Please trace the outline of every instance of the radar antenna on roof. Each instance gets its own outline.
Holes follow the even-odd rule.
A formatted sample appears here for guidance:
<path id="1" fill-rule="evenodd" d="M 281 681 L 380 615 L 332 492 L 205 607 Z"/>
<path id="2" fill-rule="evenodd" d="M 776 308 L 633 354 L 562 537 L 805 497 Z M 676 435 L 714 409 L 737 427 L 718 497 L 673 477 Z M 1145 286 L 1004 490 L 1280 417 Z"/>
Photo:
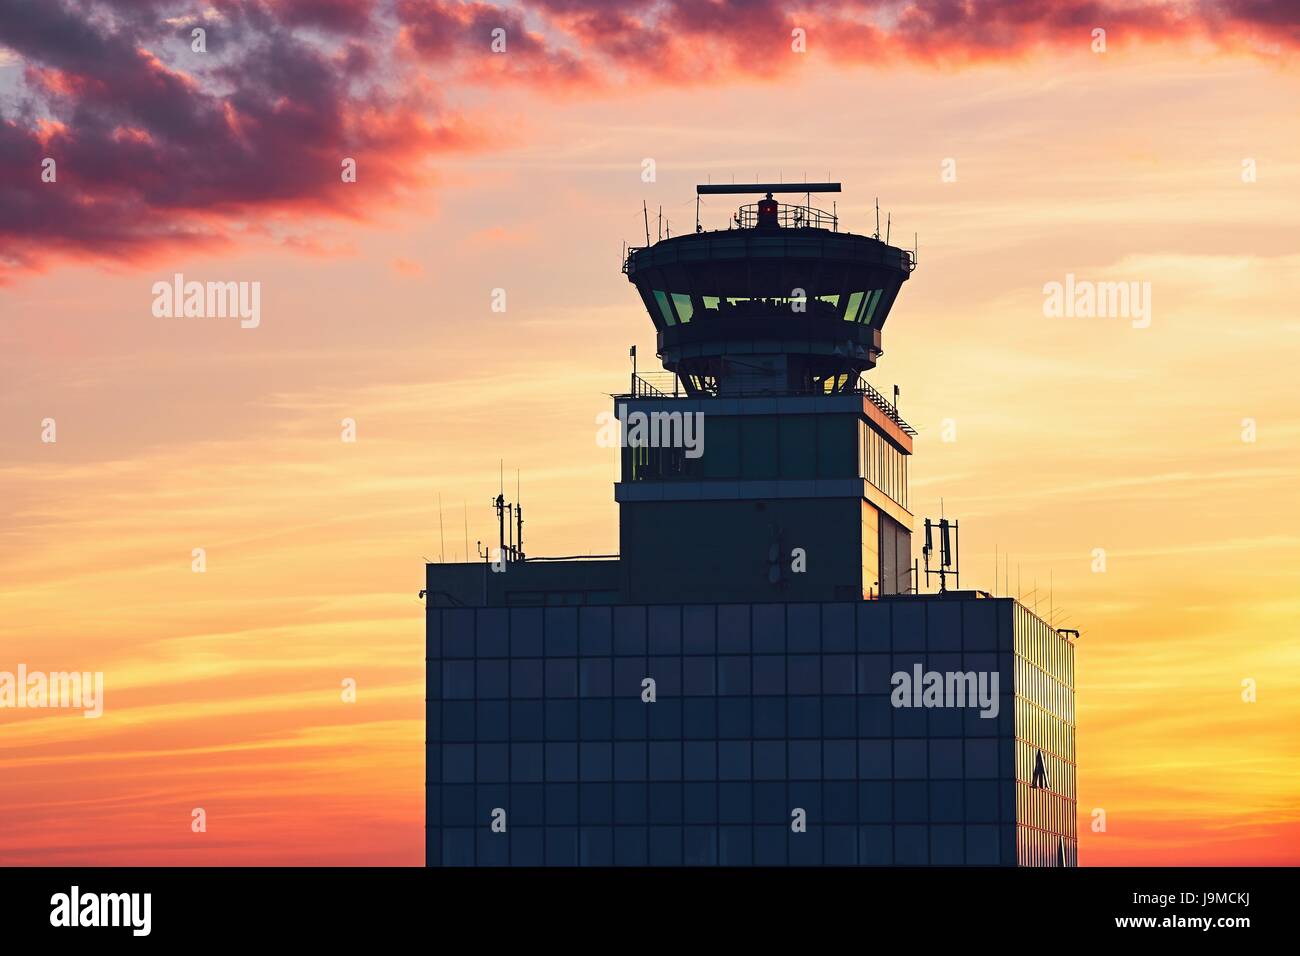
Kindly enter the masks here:
<path id="1" fill-rule="evenodd" d="M 707 184 L 696 184 L 697 195 L 774 193 L 829 192 L 842 192 L 841 182 L 823 182 L 799 184 L 766 183 L 730 184 L 717 185 Z"/>

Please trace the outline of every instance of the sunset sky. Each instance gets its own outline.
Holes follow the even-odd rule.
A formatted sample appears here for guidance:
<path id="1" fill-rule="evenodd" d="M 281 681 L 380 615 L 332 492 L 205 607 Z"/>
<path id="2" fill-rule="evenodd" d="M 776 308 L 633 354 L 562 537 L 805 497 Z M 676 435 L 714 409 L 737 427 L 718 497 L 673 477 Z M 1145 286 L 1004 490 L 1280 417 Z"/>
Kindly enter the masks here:
<path id="1" fill-rule="evenodd" d="M 530 555 L 617 552 L 610 452 L 597 446 L 595 417 L 627 383 L 629 344 L 652 365 L 654 330 L 619 267 L 623 241 L 643 243 L 642 200 L 682 232 L 693 229 L 697 181 L 838 179 L 840 227 L 870 234 L 878 195 L 899 245 L 917 240 L 919 265 L 892 312 L 873 385 L 901 389 L 900 411 L 919 432 L 911 468 L 913 512 L 962 520 L 963 586 L 996 588 L 1083 632 L 1076 654 L 1081 864 L 1300 864 L 1300 373 L 1300 123 L 1300 9 L 1285 0 L 1089 3 L 670 0 L 543 0 L 497 5 L 436 0 L 247 0 L 94 2 L 0 0 L 0 670 L 104 671 L 105 714 L 0 709 L 0 864 L 423 864 L 424 560 L 460 560 L 493 533 L 499 461 L 520 477 Z M 261 283 L 261 322 L 154 317 L 152 285 L 173 277 Z M 1043 286 L 1067 277 L 1151 284 L 1152 320 L 1044 317 Z M 732 203 L 706 196 L 705 227 L 725 227 Z M 206 810 L 207 833 L 191 832 L 192 809 Z M 191 50 L 194 27 L 206 29 L 206 53 Z"/>

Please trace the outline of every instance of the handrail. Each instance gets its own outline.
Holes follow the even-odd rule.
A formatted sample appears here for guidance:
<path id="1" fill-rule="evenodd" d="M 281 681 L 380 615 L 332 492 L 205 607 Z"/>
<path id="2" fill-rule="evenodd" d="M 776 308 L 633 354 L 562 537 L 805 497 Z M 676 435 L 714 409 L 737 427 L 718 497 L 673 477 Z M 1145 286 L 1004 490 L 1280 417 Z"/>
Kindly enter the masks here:
<path id="1" fill-rule="evenodd" d="M 817 228 L 838 231 L 838 216 L 812 206 L 784 204 L 778 203 L 777 208 L 777 223 L 784 228 Z M 753 228 L 759 224 L 759 203 L 742 205 L 735 216 L 735 223 L 742 228 Z"/>
<path id="2" fill-rule="evenodd" d="M 751 390 L 746 394 L 767 397 L 795 397 L 837 394 L 856 394 L 865 397 L 902 431 L 910 437 L 917 437 L 917 431 L 901 417 L 897 409 L 885 396 L 860 377 L 855 385 L 829 392 L 814 388 L 795 390 L 787 388 L 767 390 Z M 719 397 L 715 392 L 703 391 L 690 395 L 668 394 L 646 380 L 639 372 L 632 376 L 631 391 L 625 395 L 615 397 L 650 398 L 679 398 L 710 399 Z M 669 376 L 677 380 L 675 373 L 668 372 L 658 374 Z"/>
<path id="3" fill-rule="evenodd" d="M 859 379 L 858 384 L 863 394 L 868 398 L 892 421 L 902 430 L 911 437 L 916 437 L 916 431 L 902 419 L 894 405 L 866 381 Z"/>

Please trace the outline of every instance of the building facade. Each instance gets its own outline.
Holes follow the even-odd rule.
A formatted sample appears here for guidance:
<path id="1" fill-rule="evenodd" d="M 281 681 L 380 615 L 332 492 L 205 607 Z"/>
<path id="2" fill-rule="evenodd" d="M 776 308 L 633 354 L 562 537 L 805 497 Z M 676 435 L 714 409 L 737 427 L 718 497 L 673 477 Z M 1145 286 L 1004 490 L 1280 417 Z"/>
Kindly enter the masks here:
<path id="1" fill-rule="evenodd" d="M 860 602 L 428 609 L 427 857 L 429 865 L 835 865 L 878 864 L 1074 865 L 1077 859 L 1072 645 L 1011 599 L 930 595 Z M 917 670 L 998 674 L 996 713 L 990 707 L 896 706 L 893 675 Z M 1034 780 L 1040 753 L 1047 780 Z"/>
<path id="2" fill-rule="evenodd" d="M 597 560 L 527 558 L 522 547 L 522 514 L 498 496 L 499 548 L 481 563 L 427 564 L 427 861 L 429 865 L 723 865 L 1076 865 L 1074 644 L 1015 600 L 944 587 L 956 567 L 945 521 L 936 559 L 945 574 L 939 593 L 920 593 L 906 475 L 916 433 L 863 377 L 881 354 L 883 324 L 916 262 L 911 254 L 870 237 L 839 232 L 836 216 L 776 203 L 770 194 L 755 207 L 742 207 L 732 229 L 679 236 L 630 252 L 624 268 L 652 318 L 667 380 L 634 375 L 628 393 L 613 396 L 620 457 L 620 555 Z"/>

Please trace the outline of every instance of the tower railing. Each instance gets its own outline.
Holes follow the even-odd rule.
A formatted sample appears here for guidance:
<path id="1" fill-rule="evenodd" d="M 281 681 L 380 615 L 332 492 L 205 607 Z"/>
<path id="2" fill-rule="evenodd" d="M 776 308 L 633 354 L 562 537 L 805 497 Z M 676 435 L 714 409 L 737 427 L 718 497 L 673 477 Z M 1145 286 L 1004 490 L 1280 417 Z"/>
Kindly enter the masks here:
<path id="1" fill-rule="evenodd" d="M 912 427 L 902 419 L 896 407 L 868 383 L 859 377 L 857 385 L 860 392 L 866 397 L 905 433 L 912 437 L 916 437 L 917 433 Z"/>
<path id="2" fill-rule="evenodd" d="M 647 398 L 667 398 L 676 397 L 679 393 L 679 383 L 676 374 L 671 372 L 659 372 L 657 373 L 633 373 L 631 379 L 631 396 Z"/>
<path id="3" fill-rule="evenodd" d="M 787 388 L 765 390 L 751 390 L 746 394 L 770 397 L 792 397 L 833 394 L 856 394 L 865 397 L 902 431 L 911 437 L 916 437 L 917 431 L 902 418 L 897 409 L 885 396 L 860 377 L 855 384 L 839 388 L 833 393 L 814 387 L 798 390 Z M 718 397 L 715 393 L 707 391 L 687 395 L 675 373 L 665 371 L 649 373 L 634 373 L 631 377 L 631 391 L 625 395 L 617 395 L 613 397 L 669 399 L 678 398 L 708 399 Z"/>
<path id="4" fill-rule="evenodd" d="M 779 203 L 777 207 L 777 224 L 785 228 L 817 228 L 838 231 L 838 216 L 808 205 L 795 205 Z M 759 224 L 759 203 L 741 205 L 735 217 L 736 224 L 742 228 L 753 228 Z"/>

